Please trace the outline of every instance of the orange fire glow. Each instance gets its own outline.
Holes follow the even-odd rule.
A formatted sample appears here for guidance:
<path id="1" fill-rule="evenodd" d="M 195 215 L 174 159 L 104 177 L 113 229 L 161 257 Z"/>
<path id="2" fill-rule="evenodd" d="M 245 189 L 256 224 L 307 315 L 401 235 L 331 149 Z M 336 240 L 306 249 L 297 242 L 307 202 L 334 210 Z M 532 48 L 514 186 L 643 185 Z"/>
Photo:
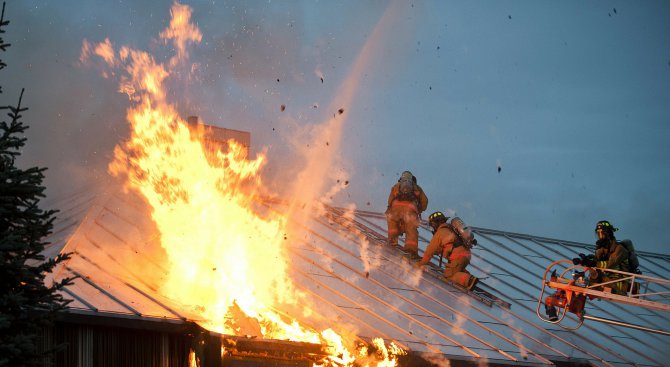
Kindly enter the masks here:
<path id="1" fill-rule="evenodd" d="M 120 90 L 132 100 L 126 116 L 132 130 L 129 139 L 116 147 L 108 170 L 114 175 L 124 178 L 128 188 L 141 193 L 151 207 L 153 220 L 159 232 L 161 245 L 167 254 L 169 271 L 160 290 L 164 296 L 182 303 L 204 328 L 226 334 L 241 335 L 245 334 L 236 318 L 240 310 L 246 317 L 257 320 L 262 337 L 328 345 L 331 351 L 330 364 L 351 365 L 367 354 L 353 347 L 354 343 L 329 328 L 320 332 L 301 325 L 277 310 L 283 304 L 296 304 L 303 296 L 297 291 L 288 275 L 287 251 L 283 246 L 289 218 L 263 209 L 258 198 L 265 194 L 260 171 L 267 158 L 262 154 L 253 159 L 246 159 L 244 147 L 230 140 L 227 152 L 206 153 L 203 148 L 201 132 L 191 129 L 166 99 L 165 82 L 171 75 L 171 69 L 188 61 L 187 45 L 201 41 L 200 30 L 190 23 L 191 8 L 175 3 L 172 8 L 169 28 L 159 34 L 164 41 L 173 42 L 176 55 L 165 64 L 159 63 L 148 53 L 123 46 L 117 53 L 108 39 L 98 45 L 92 45 L 85 41 L 82 51 L 82 61 L 86 61 L 90 55 L 96 55 L 111 67 L 122 67 L 127 77 L 122 78 Z M 376 339 L 374 344 L 379 353 L 369 365 L 388 366 L 396 364 L 396 355 L 404 353 L 393 344 L 387 349 L 382 340 Z"/>

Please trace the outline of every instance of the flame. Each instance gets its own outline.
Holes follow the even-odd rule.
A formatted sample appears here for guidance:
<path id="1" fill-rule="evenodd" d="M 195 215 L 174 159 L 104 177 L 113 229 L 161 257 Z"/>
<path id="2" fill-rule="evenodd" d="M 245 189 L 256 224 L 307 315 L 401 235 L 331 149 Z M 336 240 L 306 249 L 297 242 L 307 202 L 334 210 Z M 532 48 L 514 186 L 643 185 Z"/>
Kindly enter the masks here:
<path id="1" fill-rule="evenodd" d="M 289 218 L 263 209 L 258 200 L 265 192 L 260 173 L 267 159 L 262 153 L 254 159 L 247 159 L 245 148 L 234 141 L 229 140 L 227 151 L 208 152 L 203 146 L 203 131 L 190 128 L 166 99 L 165 83 L 173 75 L 172 70 L 188 60 L 187 46 L 203 39 L 200 31 L 190 22 L 191 8 L 174 2 L 169 28 L 159 34 L 162 39 L 173 44 L 176 55 L 164 64 L 159 63 L 148 53 L 122 46 L 117 54 L 108 39 L 96 46 L 84 41 L 81 60 L 86 61 L 90 55 L 97 55 L 111 67 L 123 67 L 126 75 L 121 78 L 119 90 L 129 96 L 132 106 L 126 111 L 131 133 L 127 141 L 115 147 L 113 160 L 108 167 L 111 174 L 125 179 L 126 187 L 141 193 L 151 207 L 151 214 L 159 233 L 161 245 L 168 257 L 167 274 L 160 289 L 161 294 L 182 304 L 197 316 L 202 327 L 226 334 L 243 335 L 255 327 L 262 337 L 324 344 L 331 353 L 327 364 L 350 365 L 365 356 L 353 346 L 353 338 L 345 339 L 332 329 L 317 331 L 299 324 L 280 311 L 282 305 L 295 304 L 304 296 L 297 292 L 288 274 L 288 261 L 284 244 Z M 393 344 L 388 349 L 380 338 L 374 342 L 377 353 L 367 365 L 376 361 L 378 366 L 396 365 L 395 356 L 404 352 Z M 243 326 L 245 319 L 250 326 Z"/>

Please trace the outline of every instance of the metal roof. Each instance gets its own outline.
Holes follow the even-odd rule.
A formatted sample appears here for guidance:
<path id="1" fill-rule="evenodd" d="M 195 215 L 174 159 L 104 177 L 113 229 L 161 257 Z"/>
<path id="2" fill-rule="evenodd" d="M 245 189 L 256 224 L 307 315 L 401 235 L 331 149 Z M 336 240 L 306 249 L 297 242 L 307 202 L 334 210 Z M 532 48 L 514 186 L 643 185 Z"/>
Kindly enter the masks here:
<path id="1" fill-rule="evenodd" d="M 455 288 L 430 271 L 421 272 L 410 265 L 398 251 L 385 244 L 386 221 L 383 214 L 369 211 L 348 211 L 341 208 L 326 207 L 326 214 L 315 215 L 300 224 L 306 229 L 307 237 L 290 244 L 291 275 L 298 288 L 310 294 L 324 312 L 355 325 L 361 338 L 384 337 L 431 359 L 472 360 L 493 364 L 546 365 L 568 362 L 590 363 L 597 366 L 660 366 L 670 359 L 670 337 L 588 320 L 577 331 L 569 331 L 539 320 L 536 313 L 543 272 L 554 260 L 574 258 L 577 253 L 593 251 L 593 245 L 471 226 L 478 241 L 469 270 L 481 279 L 479 286 L 499 298 L 501 302 L 491 302 Z M 151 224 L 140 198 L 109 188 L 106 192 L 83 192 L 60 201 L 61 212 L 45 254 L 50 257 L 61 251 L 75 252 L 70 260 L 54 272 L 55 279 L 78 276 L 74 283 L 64 289 L 64 297 L 74 300 L 70 305 L 71 312 L 175 322 L 197 319 L 157 292 L 158 285 L 136 273 L 128 263 L 139 264 L 157 274 L 165 274 L 161 261 L 145 250 L 156 239 L 151 237 Z M 663 312 L 603 301 L 592 300 L 587 303 L 587 314 L 670 331 L 670 315 Z M 638 254 L 643 274 L 670 280 L 670 255 L 642 252 Z M 431 235 L 424 223 L 420 229 L 420 252 L 425 248 Z M 278 200 L 264 203 L 273 210 L 282 211 L 287 207 Z"/>

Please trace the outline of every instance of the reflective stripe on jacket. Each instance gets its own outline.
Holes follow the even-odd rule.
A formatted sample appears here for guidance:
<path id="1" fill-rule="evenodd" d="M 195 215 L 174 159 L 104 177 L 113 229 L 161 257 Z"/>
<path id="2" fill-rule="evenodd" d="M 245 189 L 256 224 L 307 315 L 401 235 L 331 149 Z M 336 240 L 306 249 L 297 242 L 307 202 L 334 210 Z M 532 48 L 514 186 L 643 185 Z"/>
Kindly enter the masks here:
<path id="1" fill-rule="evenodd" d="M 622 245 L 615 240 L 612 240 L 608 248 L 599 248 L 596 252 L 595 256 L 597 260 L 596 267 L 625 271 L 629 271 L 628 257 L 629 255 L 628 250 Z"/>
<path id="2" fill-rule="evenodd" d="M 424 192 L 420 186 L 414 183 L 414 195 L 416 198 L 416 208 L 420 214 L 427 209 L 428 199 Z M 408 201 L 400 201 L 395 199 L 399 193 L 399 183 L 396 183 L 391 189 L 388 199 L 388 206 L 392 206 L 394 202 L 406 203 Z"/>

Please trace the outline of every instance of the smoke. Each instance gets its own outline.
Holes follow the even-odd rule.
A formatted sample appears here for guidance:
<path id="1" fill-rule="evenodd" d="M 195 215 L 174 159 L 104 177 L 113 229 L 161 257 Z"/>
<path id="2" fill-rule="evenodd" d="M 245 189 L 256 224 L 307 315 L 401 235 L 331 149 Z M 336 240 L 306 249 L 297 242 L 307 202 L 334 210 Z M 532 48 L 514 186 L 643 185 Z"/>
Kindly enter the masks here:
<path id="1" fill-rule="evenodd" d="M 466 330 L 463 326 L 468 320 L 468 318 L 464 315 L 458 314 L 453 315 L 453 318 L 454 316 L 456 322 L 453 324 L 452 331 L 455 335 L 464 335 L 466 331 Z"/>
<path id="2" fill-rule="evenodd" d="M 330 182 L 345 179 L 349 176 L 343 173 L 344 168 L 341 159 L 343 131 L 350 117 L 348 113 L 352 108 L 362 78 L 365 72 L 371 68 L 371 63 L 376 60 L 374 56 L 379 52 L 379 45 L 386 43 L 384 37 L 389 34 L 397 13 L 398 2 L 391 5 L 380 19 L 358 54 L 347 75 L 326 108 L 327 119 L 316 125 L 310 126 L 305 126 L 303 131 L 295 136 L 299 138 L 293 141 L 293 145 L 299 152 L 305 163 L 297 174 L 289 197 L 301 199 L 294 201 L 292 212 L 294 213 L 296 207 L 300 207 L 302 202 L 313 203 L 322 200 L 331 200 L 332 195 L 338 192 L 341 187 L 331 186 L 330 190 L 326 190 Z M 325 191 L 327 196 L 322 195 Z"/>
<path id="3" fill-rule="evenodd" d="M 316 29 L 301 3 L 268 4 L 194 3 L 192 17 L 202 32 L 179 33 L 178 17 L 168 23 L 165 17 L 169 4 L 161 8 L 144 4 L 135 4 L 121 9 L 107 3 L 76 4 L 80 11 L 93 15 L 83 23 L 74 20 L 65 5 L 47 4 L 32 10 L 21 3 L 12 4 L 8 13 L 12 20 L 11 32 L 25 37 L 14 37 L 7 60 L 12 72 L 8 83 L 3 83 L 6 95 L 13 93 L 12 86 L 26 84 L 25 102 L 30 108 L 25 115 L 30 128 L 27 133 L 30 142 L 21 160 L 48 167 L 46 184 L 49 196 L 61 197 L 96 180 L 107 179 L 106 166 L 112 155 L 113 147 L 129 135 L 125 119 L 129 90 L 115 91 L 119 72 L 106 66 L 118 61 L 118 54 L 113 60 L 113 43 L 134 46 L 150 43 L 157 60 L 171 65 L 184 60 L 186 42 L 200 42 L 191 52 L 192 61 L 169 86 L 168 94 L 182 117 L 197 115 L 207 124 L 252 132 L 252 153 L 265 150 L 270 158 L 262 173 L 267 186 L 286 198 L 309 186 L 303 201 L 332 200 L 352 186 L 337 185 L 353 177 L 356 163 L 341 160 L 341 151 L 352 151 L 356 137 L 342 141 L 343 132 L 353 130 L 351 113 L 366 104 L 357 91 L 369 70 L 379 70 L 384 45 L 397 44 L 397 40 L 389 40 L 393 23 L 399 16 L 398 3 L 364 6 L 350 28 L 362 37 L 353 40 L 337 38 L 337 34 Z M 300 174 L 315 167 L 322 168 L 311 175 Z M 58 27 L 79 32 L 75 34 L 55 31 Z M 164 49 L 167 41 L 174 45 L 174 52 Z M 108 85 L 99 83 L 100 72 L 106 78 Z M 328 12 L 331 5 L 323 4 L 321 10 Z M 356 190 L 367 189 L 361 181 Z M 163 38 L 150 38 L 160 31 Z M 367 21 L 381 16 L 376 24 Z"/>
<path id="4" fill-rule="evenodd" d="M 401 266 L 401 271 L 405 274 L 402 278 L 412 287 L 419 287 L 419 284 L 423 277 L 423 270 L 408 263 L 403 262 Z"/>
<path id="5" fill-rule="evenodd" d="M 512 336 L 517 343 L 519 348 L 519 352 L 522 358 L 527 359 L 528 355 L 528 350 L 525 346 L 522 341 L 523 339 L 522 335 L 515 331 L 514 331 Z M 503 313 L 502 318 L 510 327 L 510 329 L 516 329 L 515 324 L 515 320 L 507 313 Z"/>
<path id="6" fill-rule="evenodd" d="M 6 61 L 10 72 L 4 75 L 8 77 L 3 83 L 3 97 L 12 101 L 13 97 L 21 88 L 25 88 L 23 104 L 29 109 L 23 114 L 24 121 L 29 127 L 26 135 L 28 142 L 25 150 L 17 163 L 23 166 L 36 166 L 47 167 L 45 183 L 47 196 L 51 200 L 63 197 L 108 180 L 106 165 L 116 142 L 126 135 L 128 130 L 123 121 L 125 97 L 115 93 L 111 95 L 100 91 L 97 84 L 90 83 L 91 79 L 97 77 L 78 69 L 78 56 L 81 39 L 74 40 L 73 34 L 62 30 L 70 28 L 65 23 L 76 18 L 59 8 L 61 4 L 44 4 L 37 6 L 22 2 L 13 2 L 6 7 L 5 17 L 11 21 L 7 35 L 12 46 L 8 51 Z"/>
<path id="7" fill-rule="evenodd" d="M 381 262 L 380 258 L 376 256 L 380 250 L 376 247 L 371 247 L 366 235 L 359 230 L 354 225 L 354 215 L 355 205 L 350 203 L 341 217 L 347 225 L 342 229 L 340 230 L 340 234 L 348 238 L 354 237 L 360 245 L 359 253 L 364 267 L 363 271 L 368 275 L 372 269 L 380 266 Z"/>
<path id="8" fill-rule="evenodd" d="M 427 353 L 422 353 L 418 355 L 420 355 L 422 359 L 423 359 L 427 361 L 433 365 L 437 367 L 451 367 L 451 363 L 450 362 L 445 356 L 441 354 Z"/>

